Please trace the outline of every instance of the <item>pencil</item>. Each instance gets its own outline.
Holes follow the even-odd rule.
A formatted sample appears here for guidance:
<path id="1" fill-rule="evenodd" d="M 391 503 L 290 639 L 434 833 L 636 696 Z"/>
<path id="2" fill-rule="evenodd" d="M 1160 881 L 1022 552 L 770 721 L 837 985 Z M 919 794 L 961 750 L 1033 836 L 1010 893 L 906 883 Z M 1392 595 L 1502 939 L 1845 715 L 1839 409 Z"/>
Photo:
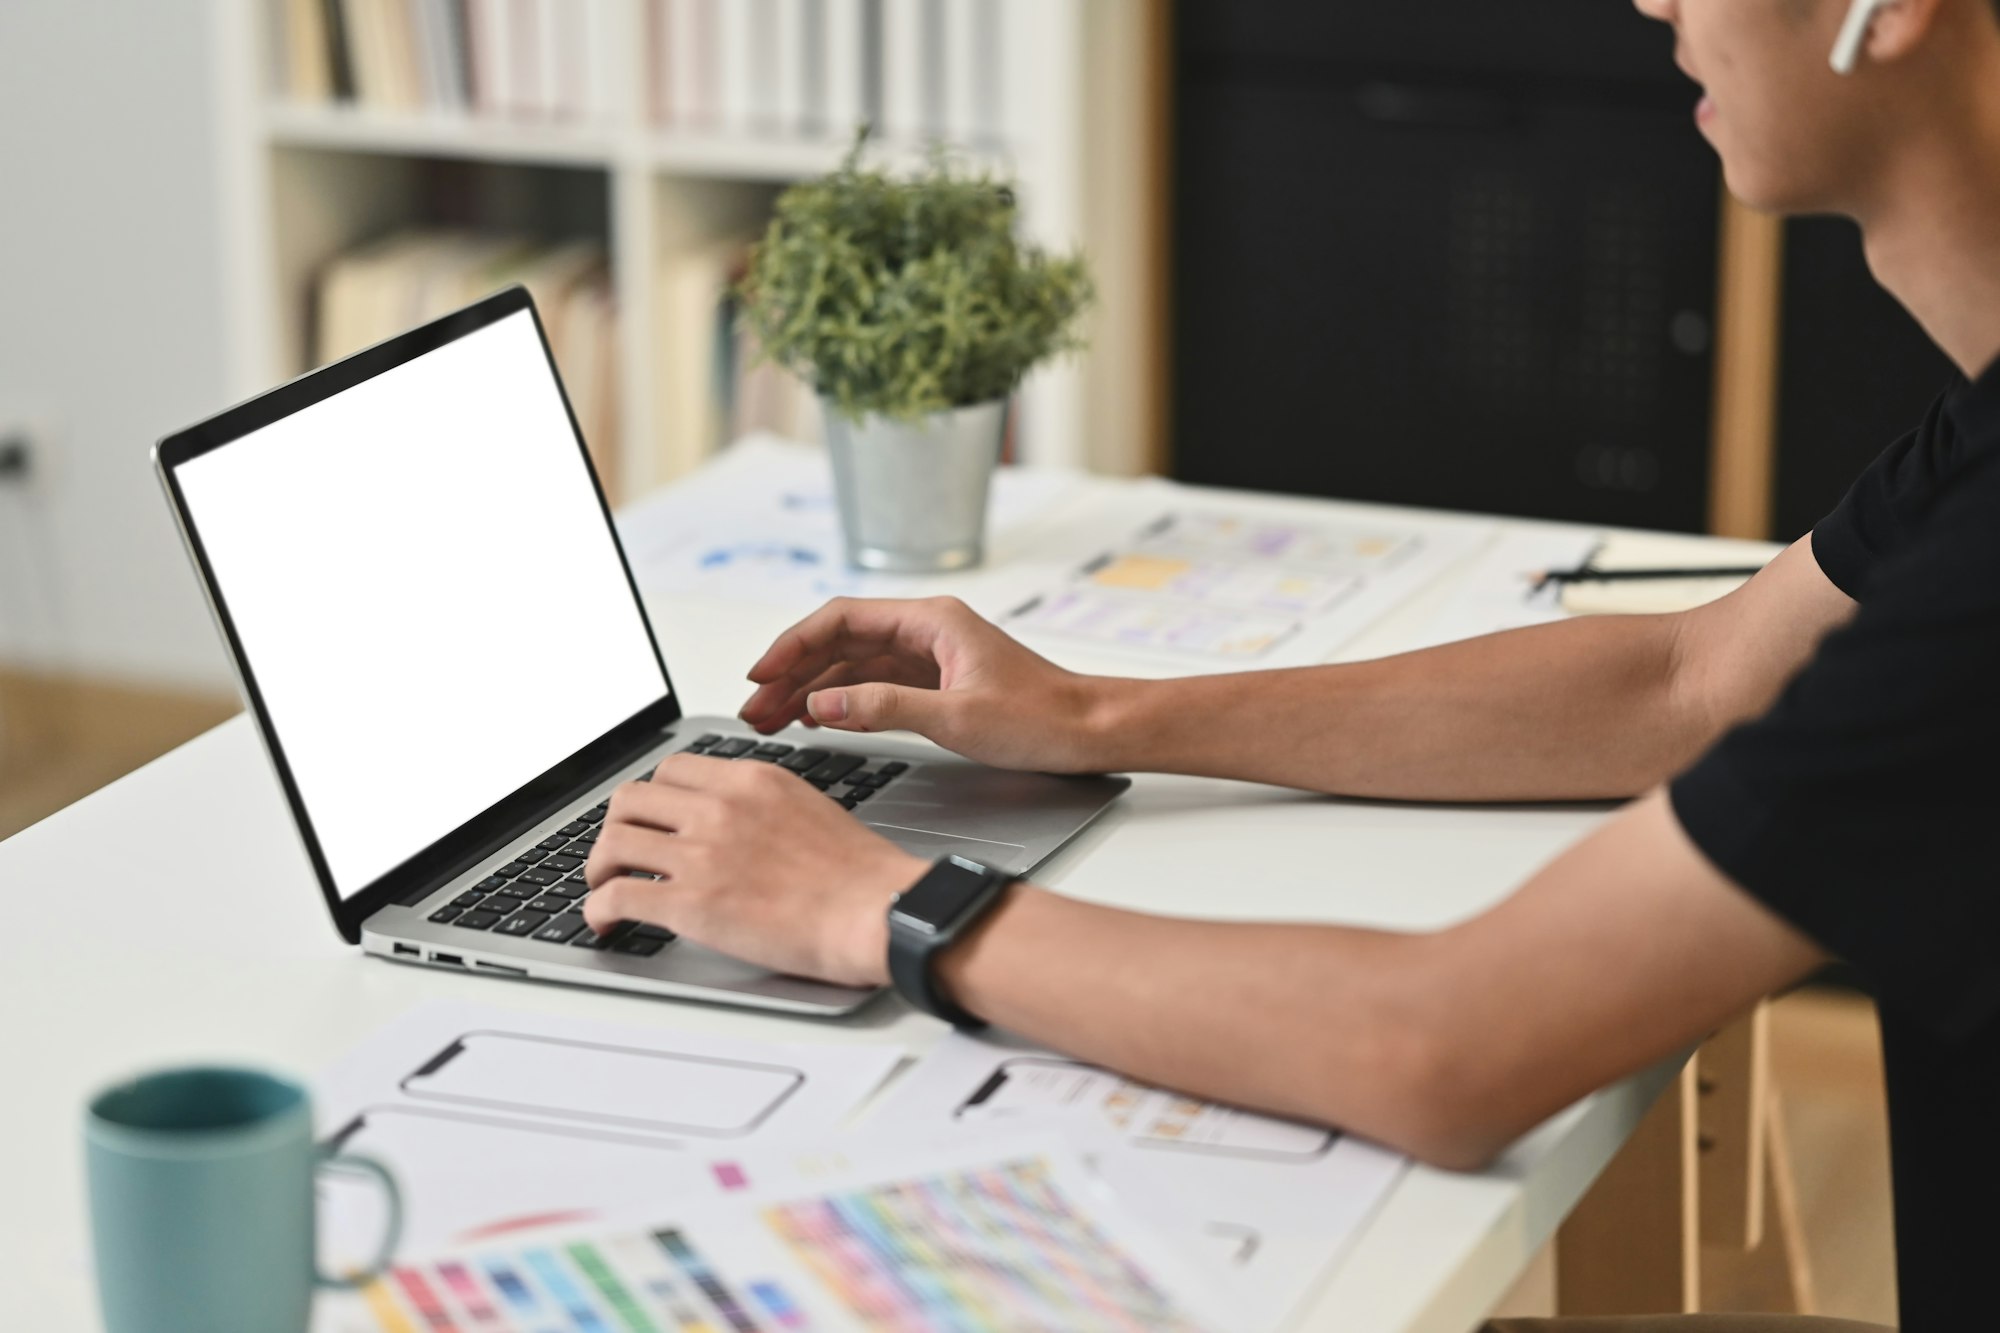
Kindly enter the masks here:
<path id="1" fill-rule="evenodd" d="M 1678 579 L 1747 578 L 1761 572 L 1762 566 L 1717 566 L 1712 567 L 1662 568 L 1640 568 L 1605 570 L 1582 568 L 1570 570 L 1550 570 L 1531 576 L 1537 590 L 1551 583 L 1608 582 Z"/>

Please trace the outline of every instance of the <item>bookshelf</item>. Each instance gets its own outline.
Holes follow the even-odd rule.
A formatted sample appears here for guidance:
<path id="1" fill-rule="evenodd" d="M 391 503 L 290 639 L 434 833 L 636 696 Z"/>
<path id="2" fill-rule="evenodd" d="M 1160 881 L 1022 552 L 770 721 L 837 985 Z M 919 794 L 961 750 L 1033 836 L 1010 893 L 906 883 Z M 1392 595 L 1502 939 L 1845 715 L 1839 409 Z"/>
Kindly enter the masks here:
<path id="1" fill-rule="evenodd" d="M 649 82 L 654 62 L 647 0 L 597 0 L 606 56 L 597 114 L 563 119 L 289 100 L 280 86 L 282 0 L 214 0 L 224 82 L 216 100 L 229 242 L 230 373 L 244 395 L 310 368 L 313 284 L 334 257 L 402 227 L 445 226 L 599 241 L 607 254 L 617 311 L 618 489 L 628 497 L 662 484 L 700 461 L 666 433 L 665 387 L 701 381 L 687 360 L 701 354 L 662 317 L 661 275 L 722 238 L 756 233 L 783 185 L 832 169 L 849 146 L 846 132 L 771 134 L 661 124 Z M 1084 246 L 1102 289 L 1087 355 L 1037 372 L 1022 389 L 1018 446 L 1024 461 L 1118 472 L 1144 471 L 1154 463 L 1160 230 L 1143 224 L 1146 201 L 1159 198 L 1159 133 L 1152 98 L 1160 6 L 1122 0 L 974 0 L 991 5 L 998 38 L 997 134 L 964 155 L 1015 174 L 1028 236 L 1051 247 Z M 903 170 L 923 160 L 924 144 L 886 136 L 872 149 L 873 159 Z"/>

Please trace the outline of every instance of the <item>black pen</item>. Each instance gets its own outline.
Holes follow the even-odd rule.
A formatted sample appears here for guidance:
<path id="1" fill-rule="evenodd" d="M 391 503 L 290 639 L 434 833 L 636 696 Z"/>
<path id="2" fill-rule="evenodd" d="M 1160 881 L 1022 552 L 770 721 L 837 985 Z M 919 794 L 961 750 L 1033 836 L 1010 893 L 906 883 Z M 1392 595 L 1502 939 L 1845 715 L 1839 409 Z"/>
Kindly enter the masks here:
<path id="1" fill-rule="evenodd" d="M 1761 572 L 1762 566 L 1732 566 L 1669 568 L 1642 568 L 1599 570 L 1586 567 L 1576 569 L 1542 571 L 1534 580 L 1534 588 L 1538 591 L 1551 583 L 1608 582 L 1647 580 L 1728 578 L 1747 578 Z"/>

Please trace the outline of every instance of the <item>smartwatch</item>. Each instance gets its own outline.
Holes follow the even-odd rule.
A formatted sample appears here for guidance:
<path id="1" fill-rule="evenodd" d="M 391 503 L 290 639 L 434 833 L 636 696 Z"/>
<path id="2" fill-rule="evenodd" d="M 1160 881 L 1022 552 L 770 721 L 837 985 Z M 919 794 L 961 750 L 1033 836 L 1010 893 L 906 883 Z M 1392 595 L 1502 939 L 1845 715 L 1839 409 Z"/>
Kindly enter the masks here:
<path id="1" fill-rule="evenodd" d="M 932 973 L 933 959 L 978 922 L 998 902 L 1014 877 L 965 858 L 949 855 L 937 861 L 924 876 L 892 902 L 888 914 L 889 937 L 888 970 L 896 991 L 916 1008 L 965 1029 L 980 1029 L 986 1024 L 952 1002 L 936 985 Z"/>

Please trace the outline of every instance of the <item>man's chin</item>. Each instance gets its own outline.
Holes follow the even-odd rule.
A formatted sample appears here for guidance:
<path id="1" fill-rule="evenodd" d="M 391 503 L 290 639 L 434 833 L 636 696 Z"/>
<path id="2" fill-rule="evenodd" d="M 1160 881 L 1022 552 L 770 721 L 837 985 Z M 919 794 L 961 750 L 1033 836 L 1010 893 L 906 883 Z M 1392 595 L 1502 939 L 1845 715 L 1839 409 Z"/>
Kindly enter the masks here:
<path id="1" fill-rule="evenodd" d="M 1773 177 L 1767 173 L 1739 169 L 1724 159 L 1724 179 L 1727 190 L 1734 199 L 1750 211 L 1764 215 L 1784 217 L 1840 211 L 1834 205 L 1820 196 L 1820 192 L 1803 188 L 1799 181 Z"/>

